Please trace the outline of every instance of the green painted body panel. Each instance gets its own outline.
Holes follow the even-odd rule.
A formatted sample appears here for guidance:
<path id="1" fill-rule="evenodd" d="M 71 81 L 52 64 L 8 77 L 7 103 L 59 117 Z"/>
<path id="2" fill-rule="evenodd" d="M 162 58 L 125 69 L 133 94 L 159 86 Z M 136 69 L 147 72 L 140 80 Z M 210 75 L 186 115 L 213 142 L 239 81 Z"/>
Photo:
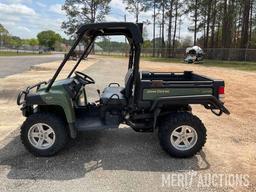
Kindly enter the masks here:
<path id="1" fill-rule="evenodd" d="M 213 92 L 212 88 L 148 88 L 143 90 L 143 100 L 153 100 L 157 99 L 161 97 L 179 96 L 183 96 L 202 95 L 212 95 L 213 93 Z"/>
<path id="2" fill-rule="evenodd" d="M 73 109 L 72 101 L 69 96 L 63 85 L 68 83 L 70 80 L 68 79 L 64 79 L 66 80 L 60 80 L 55 82 L 49 92 L 45 92 L 46 86 L 42 86 L 37 92 L 37 94 L 39 94 L 44 102 L 47 104 L 45 105 L 54 105 L 61 106 L 63 109 L 65 113 L 66 117 L 68 123 L 74 123 L 75 121 L 75 116 L 74 107 Z"/>

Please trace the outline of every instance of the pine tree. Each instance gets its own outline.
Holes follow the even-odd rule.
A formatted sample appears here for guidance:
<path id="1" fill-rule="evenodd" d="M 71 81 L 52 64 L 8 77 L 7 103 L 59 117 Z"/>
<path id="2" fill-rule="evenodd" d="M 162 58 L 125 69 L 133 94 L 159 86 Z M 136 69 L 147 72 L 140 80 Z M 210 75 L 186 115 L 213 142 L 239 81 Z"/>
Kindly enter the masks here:
<path id="1" fill-rule="evenodd" d="M 100 22 L 104 20 L 104 19 L 107 13 L 108 14 L 110 9 L 109 4 L 111 0 L 66 0 L 64 5 L 63 5 L 62 9 L 66 12 L 67 20 L 62 23 L 62 27 L 67 35 L 73 35 L 79 26 L 83 24 L 90 23 Z"/>
<path id="2" fill-rule="evenodd" d="M 127 6 L 126 5 L 126 10 L 135 16 L 135 22 L 138 23 L 139 21 L 139 16 L 141 12 L 144 12 L 148 10 L 152 4 L 152 2 L 148 0 L 123 0 L 123 1 Z"/>

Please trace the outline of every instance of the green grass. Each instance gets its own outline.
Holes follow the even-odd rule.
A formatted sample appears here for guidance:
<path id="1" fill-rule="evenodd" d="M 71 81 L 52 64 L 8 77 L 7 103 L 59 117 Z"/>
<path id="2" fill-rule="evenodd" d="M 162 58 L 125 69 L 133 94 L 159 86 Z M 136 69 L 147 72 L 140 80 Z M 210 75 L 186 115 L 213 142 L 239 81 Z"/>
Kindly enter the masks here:
<path id="1" fill-rule="evenodd" d="M 47 55 L 50 53 L 37 54 L 39 53 L 29 53 L 21 52 L 17 53 L 17 52 L 4 51 L 0 51 L 0 56 L 21 56 L 36 55 Z"/>
<path id="2" fill-rule="evenodd" d="M 107 57 L 118 58 L 128 58 L 123 55 L 113 54 L 114 55 L 109 54 L 111 55 L 105 54 L 103 54 L 99 53 L 101 54 L 96 53 L 96 55 L 101 56 Z"/>
<path id="3" fill-rule="evenodd" d="M 178 63 L 183 62 L 183 60 L 179 58 L 165 58 L 151 57 L 142 57 L 142 59 L 146 61 L 159 62 L 165 62 Z"/>
<path id="4" fill-rule="evenodd" d="M 238 61 L 230 61 L 214 60 L 204 60 L 206 61 L 202 64 L 200 65 L 208 66 L 223 67 L 227 68 L 231 68 L 241 70 L 252 71 L 256 71 L 256 62 L 252 62 Z"/>
<path id="5" fill-rule="evenodd" d="M 196 64 L 190 64 L 193 65 L 197 65 L 213 67 L 219 67 L 230 68 L 239 70 L 252 71 L 256 71 L 256 61 L 254 62 L 237 61 L 233 61 L 215 60 L 211 60 L 207 59 L 202 62 L 204 63 Z M 156 62 L 176 63 L 184 63 L 182 58 L 166 58 L 148 57 L 141 57 L 142 60 Z M 117 58 L 125 58 L 124 56 L 120 55 L 103 55 L 106 56 Z"/>
<path id="6" fill-rule="evenodd" d="M 174 62 L 172 63 L 182 62 L 182 59 L 174 58 L 161 58 L 153 57 L 145 56 L 141 56 L 141 59 L 148 61 L 163 62 Z M 110 53 L 110 55 L 106 54 L 97 54 L 96 52 L 96 55 L 107 57 L 118 58 L 128 58 L 128 56 L 126 56 L 119 54 L 115 54 L 111 55 Z"/>
<path id="7" fill-rule="evenodd" d="M 195 64 L 198 65 L 206 66 L 219 67 L 232 68 L 234 69 L 250 71 L 256 71 L 256 62 L 251 62 L 235 61 L 231 61 L 213 60 L 204 60 L 204 62 L 199 64 Z M 157 62 L 162 62 L 179 63 L 183 63 L 183 61 L 182 59 L 172 58 L 161 58 L 147 57 L 143 57 L 143 60 Z"/>

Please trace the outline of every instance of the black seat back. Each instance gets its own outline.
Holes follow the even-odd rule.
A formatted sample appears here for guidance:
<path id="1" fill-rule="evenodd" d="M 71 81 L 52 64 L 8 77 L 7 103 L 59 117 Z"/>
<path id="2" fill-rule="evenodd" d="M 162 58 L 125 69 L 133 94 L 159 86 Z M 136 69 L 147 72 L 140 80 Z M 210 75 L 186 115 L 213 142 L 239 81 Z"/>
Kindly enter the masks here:
<path id="1" fill-rule="evenodd" d="M 123 93 L 127 99 L 128 98 L 130 97 L 132 92 L 133 76 L 133 70 L 131 67 L 126 74 L 125 79 L 125 90 L 124 88 Z"/>

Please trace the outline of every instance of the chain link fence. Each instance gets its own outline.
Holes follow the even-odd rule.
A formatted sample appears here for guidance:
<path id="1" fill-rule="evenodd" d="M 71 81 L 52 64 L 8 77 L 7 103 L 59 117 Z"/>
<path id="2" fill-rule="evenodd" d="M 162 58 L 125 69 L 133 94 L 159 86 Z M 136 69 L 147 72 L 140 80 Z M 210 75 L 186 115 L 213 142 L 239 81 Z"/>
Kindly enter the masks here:
<path id="1" fill-rule="evenodd" d="M 37 46 L 24 45 L 16 47 L 12 46 L 5 45 L 1 45 L 0 48 L 0 54 L 3 55 L 7 54 L 8 56 L 8 53 L 16 54 L 18 55 L 22 53 L 35 54 L 41 54 L 45 52 L 49 51 L 49 49 L 45 47 L 39 46 L 41 47 Z"/>
<path id="2" fill-rule="evenodd" d="M 209 49 L 204 49 L 204 58 L 207 59 L 218 60 L 239 61 L 252 61 L 256 62 L 256 49 L 249 49 L 227 48 L 207 48 Z M 142 48 L 141 52 L 141 56 L 148 57 L 170 58 L 184 59 L 186 56 L 186 50 L 185 48 L 173 49 L 157 49 L 153 50 L 152 48 Z M 120 46 L 117 50 L 115 47 L 110 47 L 106 50 L 95 50 L 95 53 L 99 55 L 127 56 L 129 54 L 129 50 L 126 48 L 120 48 Z"/>
<path id="3" fill-rule="evenodd" d="M 207 59 L 217 60 L 240 61 L 249 61 L 256 62 L 256 49 L 250 49 L 228 48 L 209 48 L 207 49 L 203 49 L 205 54 L 204 53 L 204 58 Z M 184 48 L 173 49 L 163 48 L 165 49 L 160 48 L 156 48 L 155 50 L 151 48 L 142 48 L 141 52 L 141 56 L 146 57 L 170 58 L 184 59 L 186 56 L 186 49 Z M 106 49 L 103 49 L 99 47 L 94 50 L 95 54 L 101 55 L 118 56 L 128 56 L 129 54 L 129 50 L 127 46 L 123 47 L 116 47 L 110 46 Z M 17 54 L 22 53 L 43 53 L 45 50 L 45 48 L 38 48 L 40 47 L 33 48 L 29 46 L 25 46 L 17 49 L 12 48 L 8 47 L 0 47 L 0 52 L 4 53 L 5 52 L 16 52 Z"/>

